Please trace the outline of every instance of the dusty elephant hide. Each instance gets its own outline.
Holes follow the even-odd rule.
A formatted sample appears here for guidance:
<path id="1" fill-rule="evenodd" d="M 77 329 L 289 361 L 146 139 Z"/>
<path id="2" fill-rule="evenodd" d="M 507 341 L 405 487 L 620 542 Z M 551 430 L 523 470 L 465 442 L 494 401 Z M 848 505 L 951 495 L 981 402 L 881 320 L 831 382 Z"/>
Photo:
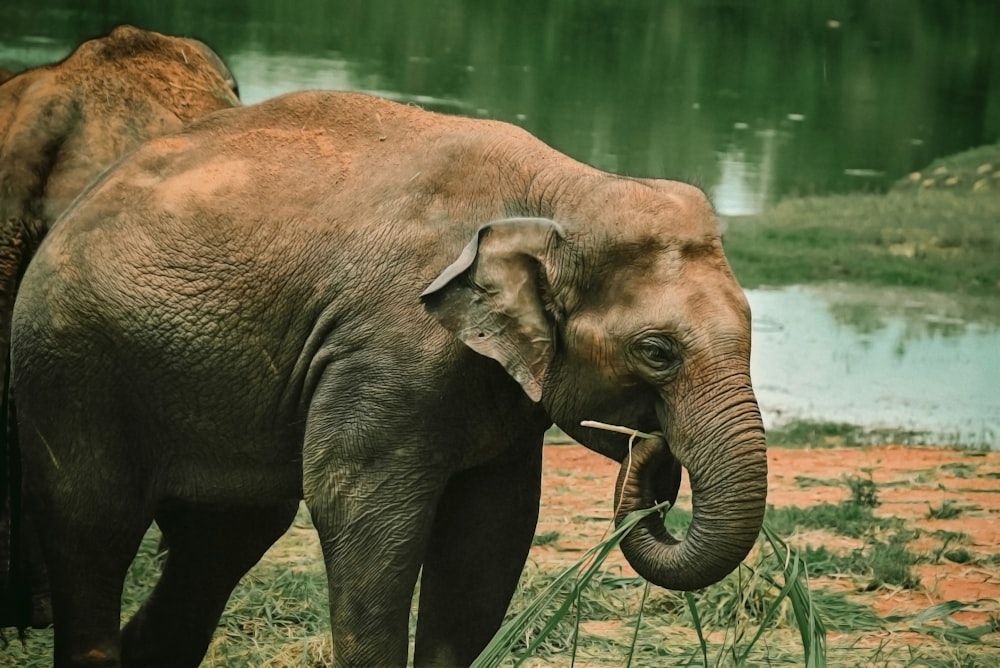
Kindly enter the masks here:
<path id="1" fill-rule="evenodd" d="M 206 653 L 233 587 L 290 524 L 303 498 L 318 533 L 326 566 L 334 666 L 403 666 L 407 663 L 413 595 L 419 580 L 414 665 L 468 665 L 502 624 L 531 545 L 538 513 L 544 432 L 554 422 L 585 446 L 621 462 L 616 507 L 623 513 L 674 500 L 683 466 L 691 483 L 692 521 L 678 541 L 653 514 L 627 535 L 621 550 L 636 571 L 658 586 L 691 591 L 713 584 L 737 567 L 756 541 L 766 507 L 767 462 L 763 427 L 750 379 L 750 311 L 724 254 L 717 216 L 703 191 L 686 183 L 612 175 L 577 162 L 511 124 L 436 114 L 368 95 L 313 90 L 213 114 L 173 135 L 149 141 L 113 168 L 54 225 L 25 273 L 14 312 L 11 353 L 25 489 L 52 578 L 56 664 L 197 666 Z M 121 629 L 120 585 L 150 523 L 155 520 L 170 546 L 154 591 Z M 630 448 L 628 436 L 591 428 L 586 420 L 629 426 L 656 435 Z"/>

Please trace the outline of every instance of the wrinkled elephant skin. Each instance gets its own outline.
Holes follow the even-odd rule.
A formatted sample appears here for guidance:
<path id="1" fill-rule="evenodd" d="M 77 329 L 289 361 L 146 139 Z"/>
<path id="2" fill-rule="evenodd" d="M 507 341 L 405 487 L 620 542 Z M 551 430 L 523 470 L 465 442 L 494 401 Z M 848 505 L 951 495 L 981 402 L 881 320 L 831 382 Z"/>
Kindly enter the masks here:
<path id="1" fill-rule="evenodd" d="M 39 243 L 60 213 L 104 170 L 146 140 L 182 129 L 186 124 L 213 111 L 239 105 L 234 78 L 217 54 L 198 40 L 171 37 L 129 26 L 119 26 L 106 36 L 83 43 L 63 61 L 16 74 L 0 72 L 0 310 L 0 378 L 6 378 L 11 314 L 19 279 Z M 19 503 L 8 483 L 18 472 L 16 444 L 4 432 L 0 436 L 0 626 L 47 625 L 50 621 L 44 571 L 31 549 L 31 539 L 21 546 L 11 544 L 12 524 L 31 519 L 17 515 Z M 17 559 L 27 560 L 32 571 L 30 591 L 15 591 L 9 572 Z M 34 593 L 30 612 L 24 599 Z"/>
<path id="2" fill-rule="evenodd" d="M 695 519 L 682 542 L 639 525 L 624 552 L 636 569 L 659 585 L 684 589 L 707 586 L 737 566 L 755 540 L 764 512 L 766 473 L 763 430 L 749 379 L 749 310 L 725 259 L 713 210 L 700 191 L 683 183 L 618 177 L 577 163 L 507 123 L 449 117 L 359 94 L 311 92 L 214 114 L 174 136 L 147 142 L 80 199 L 46 238 L 24 277 L 14 316 L 13 368 L 26 486 L 52 576 L 56 658 L 68 665 L 98 651 L 109 665 L 196 665 L 204 653 L 232 587 L 288 525 L 304 497 L 320 538 L 328 577 L 335 666 L 405 665 L 411 594 L 421 578 L 415 665 L 469 664 L 500 625 L 529 549 L 538 514 L 542 434 L 553 421 L 585 445 L 623 462 L 623 508 L 639 508 L 676 493 L 680 465 L 689 470 Z M 119 586 L 145 530 L 155 518 L 170 545 L 162 577 L 151 597 L 118 636 Z M 582 420 L 599 420 L 663 434 L 628 453 L 627 437 L 578 426 Z"/>

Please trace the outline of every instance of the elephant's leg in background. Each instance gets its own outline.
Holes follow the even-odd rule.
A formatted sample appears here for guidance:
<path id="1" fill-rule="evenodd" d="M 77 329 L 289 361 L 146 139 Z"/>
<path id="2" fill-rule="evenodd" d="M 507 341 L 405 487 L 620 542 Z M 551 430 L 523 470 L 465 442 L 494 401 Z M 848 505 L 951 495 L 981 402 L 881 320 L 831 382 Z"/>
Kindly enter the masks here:
<path id="1" fill-rule="evenodd" d="M 125 665 L 177 667 L 199 665 L 207 649 L 230 594 L 240 579 L 284 532 L 295 516 L 299 500 L 289 500 L 265 506 L 201 506 L 177 502 L 170 503 L 155 516 L 169 546 L 162 574 L 152 594 L 123 630 L 123 657 Z"/>
<path id="2" fill-rule="evenodd" d="M 422 572 L 415 655 L 415 666 L 450 666 L 469 665 L 482 650 L 501 624 L 520 577 L 535 531 L 539 506 L 541 475 L 541 441 L 514 459 L 458 473 L 449 483 L 439 505 Z"/>

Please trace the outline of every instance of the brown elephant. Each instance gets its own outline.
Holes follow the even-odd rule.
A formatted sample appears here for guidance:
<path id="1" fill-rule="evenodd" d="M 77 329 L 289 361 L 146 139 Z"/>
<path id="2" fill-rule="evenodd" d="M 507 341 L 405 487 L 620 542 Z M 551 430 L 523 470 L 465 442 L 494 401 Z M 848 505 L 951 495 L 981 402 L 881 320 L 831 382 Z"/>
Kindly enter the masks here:
<path id="1" fill-rule="evenodd" d="M 311 91 L 211 115 L 176 135 L 151 141 L 112 169 L 72 207 L 45 240 L 24 276 L 14 315 L 12 359 L 27 503 L 37 516 L 52 583 L 58 665 L 195 666 L 202 659 L 232 587 L 287 527 L 304 497 L 320 537 L 329 584 L 334 664 L 340 666 L 405 665 L 411 594 L 421 578 L 415 665 L 465 665 L 474 659 L 500 625 L 526 558 L 537 520 L 543 433 L 553 421 L 584 444 L 623 463 L 620 514 L 676 496 L 680 464 L 689 470 L 694 518 L 684 541 L 673 540 L 655 515 L 632 531 L 622 548 L 636 571 L 665 588 L 694 589 L 710 585 L 734 569 L 755 542 L 765 512 L 766 442 L 749 375 L 750 313 L 725 258 L 714 212 L 701 191 L 684 183 L 617 176 L 580 164 L 508 124 L 438 115 L 365 95 Z M 147 528 L 155 518 L 170 544 L 161 579 L 139 612 L 119 631 L 121 582 Z M 587 419 L 663 433 L 628 452 L 627 437 L 581 426 Z"/>
<path id="2" fill-rule="evenodd" d="M 114 29 L 109 35 L 85 42 L 63 61 L 15 74 L 0 85 L 0 343 L 3 361 L 0 378 L 6 378 L 11 313 L 19 279 L 40 240 L 73 199 L 106 168 L 150 138 L 174 132 L 210 112 L 239 105 L 234 78 L 219 56 L 203 43 L 193 39 L 172 37 L 126 25 Z M 11 496 L 10 478 L 17 475 L 16 453 L 9 449 L 5 433 L 0 446 L 0 626 L 50 623 L 42 566 L 11 543 L 11 523 L 21 521 L 17 514 L 18 499 Z M 28 592 L 11 590 L 8 574 L 15 560 L 30 559 L 36 570 L 33 587 L 35 596 L 30 614 L 24 606 Z"/>

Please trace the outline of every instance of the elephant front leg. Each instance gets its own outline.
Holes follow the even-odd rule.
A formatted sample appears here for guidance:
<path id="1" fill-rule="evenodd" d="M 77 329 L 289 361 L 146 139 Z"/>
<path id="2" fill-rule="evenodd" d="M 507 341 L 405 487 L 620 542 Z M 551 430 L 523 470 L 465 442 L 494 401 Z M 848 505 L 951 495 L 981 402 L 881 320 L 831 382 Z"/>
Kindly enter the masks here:
<path id="1" fill-rule="evenodd" d="M 500 626 L 518 582 L 533 538 L 538 516 L 541 478 L 541 442 L 515 460 L 458 473 L 450 482 L 439 504 L 422 571 L 416 644 L 414 662 L 416 666 L 467 666 L 479 655 Z"/>
<path id="2" fill-rule="evenodd" d="M 437 472 L 422 472 L 427 465 L 416 457 L 409 459 L 406 446 L 397 443 L 392 453 L 367 461 L 364 465 L 350 466 L 341 461 L 307 468 L 304 475 L 306 501 L 321 542 L 328 579 L 334 666 L 405 666 L 407 661 L 409 616 L 413 592 L 430 529 L 434 508 L 445 477 Z"/>

